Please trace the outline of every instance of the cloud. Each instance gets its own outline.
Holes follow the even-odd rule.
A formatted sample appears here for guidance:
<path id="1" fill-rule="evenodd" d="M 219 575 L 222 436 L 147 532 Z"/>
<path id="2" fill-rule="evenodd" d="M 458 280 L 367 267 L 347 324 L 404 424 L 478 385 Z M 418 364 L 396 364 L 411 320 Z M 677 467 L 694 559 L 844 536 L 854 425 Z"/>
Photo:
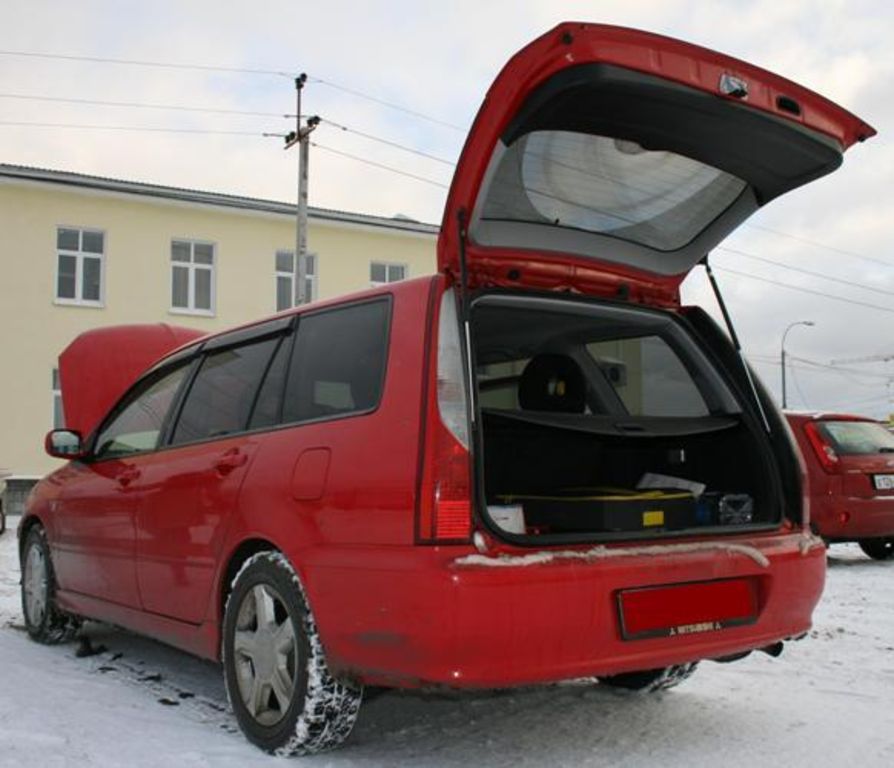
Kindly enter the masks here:
<path id="1" fill-rule="evenodd" d="M 805 0 L 694 3 L 688 0 L 655 0 L 621 3 L 522 1 L 432 3 L 400 2 L 302 3 L 260 0 L 249 5 L 214 2 L 51 2 L 47 0 L 5 0 L 0 27 L 0 49 L 281 70 L 289 75 L 300 71 L 466 128 L 470 124 L 494 75 L 517 49 L 564 18 L 640 27 L 714 48 L 776 71 L 830 97 L 874 124 L 881 135 L 849 152 L 842 170 L 761 210 L 754 222 L 799 238 L 783 237 L 745 226 L 728 245 L 765 258 L 894 291 L 894 269 L 857 258 L 854 253 L 894 263 L 890 186 L 894 175 L 894 102 L 888 93 L 894 78 L 894 48 L 890 40 L 894 10 L 879 2 L 809 2 Z M 285 132 L 294 125 L 290 119 L 115 108 L 0 98 L 0 120 L 168 127 L 193 130 L 246 131 L 256 135 L 205 135 L 0 126 L 0 161 L 285 200 L 295 200 L 297 157 L 261 132 Z M 0 92 L 289 113 L 295 108 L 291 76 L 246 75 L 0 56 Z M 817 321 L 816 328 L 793 331 L 788 340 L 792 354 L 822 362 L 894 349 L 890 314 L 718 272 L 747 350 L 761 357 L 759 369 L 777 391 L 779 368 L 772 363 L 786 324 L 806 317 Z M 317 148 L 311 159 L 311 204 L 439 222 L 446 190 Z M 329 84 L 311 81 L 304 93 L 304 109 L 358 129 L 451 160 L 459 155 L 465 134 L 356 97 Z M 843 374 L 805 364 L 795 370 L 806 407 L 852 402 L 877 415 L 887 412 L 886 365 L 865 366 L 866 374 Z M 322 145 L 447 185 L 450 167 L 323 125 L 313 137 Z M 800 287 L 893 308 L 890 295 L 858 289 L 718 251 L 714 263 Z M 712 306 L 713 300 L 696 275 L 687 282 L 685 294 Z M 816 248 L 807 240 L 839 249 Z"/>

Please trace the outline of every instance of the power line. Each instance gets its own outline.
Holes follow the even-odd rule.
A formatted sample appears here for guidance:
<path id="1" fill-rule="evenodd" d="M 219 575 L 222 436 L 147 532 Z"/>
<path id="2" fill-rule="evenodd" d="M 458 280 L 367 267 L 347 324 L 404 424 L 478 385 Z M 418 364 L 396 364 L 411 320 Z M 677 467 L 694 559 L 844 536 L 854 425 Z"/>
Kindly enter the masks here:
<path id="1" fill-rule="evenodd" d="M 844 367 L 829 363 L 822 363 L 787 353 L 787 356 L 792 359 L 803 363 L 807 365 L 852 375 L 870 378 L 877 378 L 890 379 L 894 377 L 890 374 L 867 372 L 852 368 Z"/>
<path id="2" fill-rule="evenodd" d="M 843 297 L 789 284 L 784 282 L 761 277 L 725 267 L 718 267 L 713 269 L 742 277 L 788 289 L 822 297 L 841 302 L 873 309 L 888 313 L 894 313 L 894 309 Z"/>
<path id="3" fill-rule="evenodd" d="M 44 59 L 146 67 L 250 75 L 275 76 L 294 78 L 300 73 L 294 71 L 236 67 L 187 63 L 175 63 L 150 60 L 127 59 L 13 50 L 0 50 L 0 55 Z M 410 108 L 337 83 L 327 79 L 311 76 L 311 81 L 345 93 L 434 124 L 464 133 L 466 128 Z"/>
<path id="4" fill-rule="evenodd" d="M 256 68 L 243 68 L 227 66 L 163 62 L 158 61 L 89 56 L 13 50 L 0 50 L 0 55 L 56 60 L 74 61 L 95 63 L 136 66 L 172 69 L 218 72 L 238 74 L 294 77 L 297 73 L 278 70 L 271 70 Z"/>
<path id="5" fill-rule="evenodd" d="M 804 394 L 799 381 L 797 369 L 792 368 L 792 379 L 794 383 L 796 391 L 798 394 L 804 407 L 807 408 L 807 400 Z"/>
<path id="6" fill-rule="evenodd" d="M 180 111 L 197 113 L 226 114 L 245 116 L 256 116 L 294 119 L 296 115 L 270 112 L 213 108 L 209 107 L 197 107 L 181 105 L 101 100 L 47 96 L 22 94 L 18 93 L 0 93 L 0 98 L 36 101 L 133 108 L 153 109 L 169 111 Z"/>
<path id="7" fill-rule="evenodd" d="M 236 135 L 261 137 L 280 135 L 256 131 L 228 130 L 181 128 L 140 126 L 122 126 L 90 124 L 18 121 L 8 121 L 0 120 L 0 125 L 26 127 L 79 129 L 112 131 L 199 134 Z"/>
<path id="8" fill-rule="evenodd" d="M 354 89 L 346 87 L 318 77 L 310 76 L 311 81 L 315 82 L 346 93 L 378 104 L 389 108 L 432 123 L 461 132 L 466 132 L 467 128 L 442 120 L 392 102 L 387 101 Z"/>
<path id="9" fill-rule="evenodd" d="M 716 250 L 719 250 L 768 264 L 799 273 L 849 286 L 890 296 L 894 296 L 894 291 L 874 287 L 866 284 L 848 280 L 799 267 L 791 266 L 775 260 L 759 256 L 733 248 L 726 246 L 718 246 Z"/>
<path id="10" fill-rule="evenodd" d="M 361 157 L 313 142 L 310 142 L 311 146 L 353 160 L 420 181 L 445 189 L 447 189 L 448 185 L 428 178 L 411 173 Z"/>
<path id="11" fill-rule="evenodd" d="M 329 125 L 344 132 L 348 132 L 373 141 L 442 163 L 452 167 L 456 166 L 454 161 L 449 160 L 397 142 L 386 139 L 345 126 L 327 118 L 321 117 L 321 122 Z"/>
<path id="12" fill-rule="evenodd" d="M 751 222 L 747 222 L 745 226 L 763 231 L 768 233 L 798 241 L 808 245 L 836 253 L 851 256 L 891 268 L 894 267 L 894 263 L 849 250 L 832 246 L 794 234 L 784 232 L 768 227 Z"/>
<path id="13" fill-rule="evenodd" d="M 793 362 L 793 356 L 787 354 L 786 366 L 815 374 L 835 374 L 848 380 L 854 386 L 872 389 L 877 388 L 882 382 L 877 379 L 890 380 L 894 377 L 874 374 L 868 374 L 876 381 L 859 381 L 852 375 L 834 368 L 822 369 L 827 367 L 820 367 Z M 748 360 L 762 366 L 771 366 L 777 368 L 781 367 L 780 358 L 754 354 L 746 354 Z"/>

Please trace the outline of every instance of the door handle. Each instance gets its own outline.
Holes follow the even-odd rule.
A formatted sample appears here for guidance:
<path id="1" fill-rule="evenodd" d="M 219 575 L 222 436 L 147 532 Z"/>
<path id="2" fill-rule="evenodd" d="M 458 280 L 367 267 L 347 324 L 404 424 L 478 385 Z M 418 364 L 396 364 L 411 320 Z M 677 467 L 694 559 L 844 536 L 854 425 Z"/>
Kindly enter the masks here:
<path id="1" fill-rule="evenodd" d="M 227 451 L 219 457 L 214 463 L 214 467 L 218 474 L 224 476 L 236 469 L 244 465 L 247 461 L 248 456 L 237 448 L 234 448 Z"/>
<path id="2" fill-rule="evenodd" d="M 131 483 L 139 478 L 142 472 L 136 467 L 130 467 L 125 469 L 116 476 L 116 479 L 119 485 L 123 487 L 127 487 Z"/>

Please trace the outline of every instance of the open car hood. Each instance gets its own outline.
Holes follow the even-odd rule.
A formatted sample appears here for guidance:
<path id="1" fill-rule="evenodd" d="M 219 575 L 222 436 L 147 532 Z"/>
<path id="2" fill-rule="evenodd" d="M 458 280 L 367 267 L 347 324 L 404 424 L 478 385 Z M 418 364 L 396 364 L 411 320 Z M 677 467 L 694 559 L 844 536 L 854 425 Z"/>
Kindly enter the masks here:
<path id="1" fill-rule="evenodd" d="M 105 415 L 142 373 L 161 357 L 181 346 L 207 334 L 193 329 L 160 323 L 110 326 L 85 332 L 76 337 L 59 356 L 59 368 L 65 426 L 86 436 L 94 430 Z"/>
<path id="2" fill-rule="evenodd" d="M 527 46 L 509 61 L 490 88 L 468 136 L 449 191 L 438 246 L 439 269 L 458 277 L 460 245 L 464 233 L 469 284 L 519 286 L 601 293 L 634 290 L 653 299 L 676 302 L 680 282 L 707 253 L 758 208 L 774 198 L 837 169 L 846 148 L 875 134 L 868 124 L 818 94 L 760 68 L 698 46 L 641 31 L 602 25 L 565 22 Z"/>

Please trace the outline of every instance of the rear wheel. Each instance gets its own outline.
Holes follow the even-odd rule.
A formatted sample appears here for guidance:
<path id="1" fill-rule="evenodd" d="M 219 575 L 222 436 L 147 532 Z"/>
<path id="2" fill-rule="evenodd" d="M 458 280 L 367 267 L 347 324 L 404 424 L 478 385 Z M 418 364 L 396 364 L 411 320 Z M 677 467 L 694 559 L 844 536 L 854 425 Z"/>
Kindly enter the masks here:
<path id="1" fill-rule="evenodd" d="M 882 561 L 890 559 L 894 556 L 894 538 L 878 538 L 874 539 L 863 539 L 858 542 L 860 547 L 866 555 L 873 559 Z"/>
<path id="2" fill-rule="evenodd" d="M 309 754 L 336 747 L 348 737 L 358 716 L 363 688 L 334 678 L 328 668 L 314 621 L 297 576 L 286 558 L 280 552 L 262 552 L 251 557 L 237 575 L 225 611 L 223 650 L 224 672 L 228 695 L 240 726 L 248 739 L 265 750 L 283 756 Z"/>
<path id="3" fill-rule="evenodd" d="M 41 526 L 34 526 L 28 533 L 21 551 L 21 586 L 22 606 L 26 629 L 29 635 L 39 642 L 50 644 L 60 643 L 73 639 L 80 626 L 80 619 L 57 608 L 55 602 L 56 583 L 45 531 Z"/>
<path id="4" fill-rule="evenodd" d="M 598 677 L 599 683 L 617 688 L 648 693 L 665 690 L 675 687 L 683 682 L 693 674 L 697 666 L 697 662 L 687 664 L 677 665 L 664 668 L 634 672 L 602 677 Z"/>

